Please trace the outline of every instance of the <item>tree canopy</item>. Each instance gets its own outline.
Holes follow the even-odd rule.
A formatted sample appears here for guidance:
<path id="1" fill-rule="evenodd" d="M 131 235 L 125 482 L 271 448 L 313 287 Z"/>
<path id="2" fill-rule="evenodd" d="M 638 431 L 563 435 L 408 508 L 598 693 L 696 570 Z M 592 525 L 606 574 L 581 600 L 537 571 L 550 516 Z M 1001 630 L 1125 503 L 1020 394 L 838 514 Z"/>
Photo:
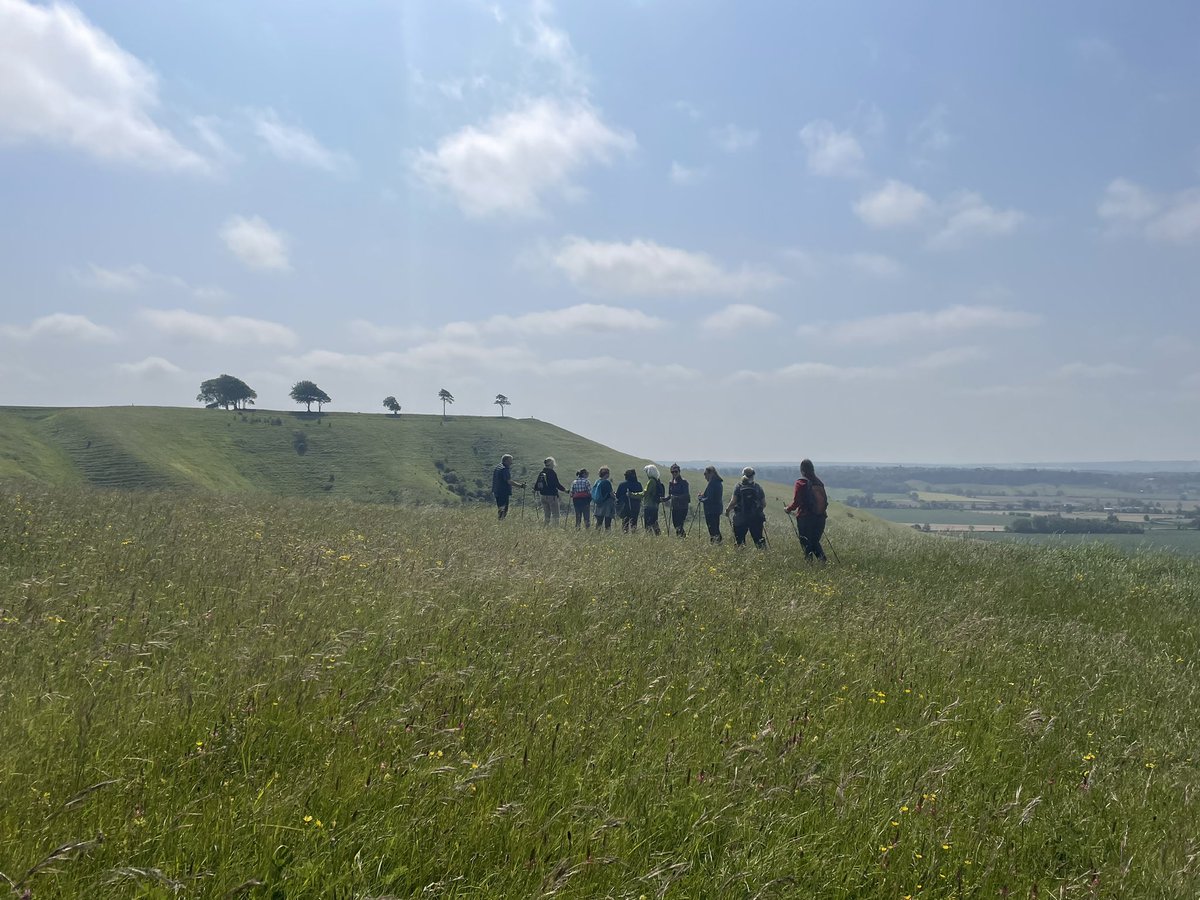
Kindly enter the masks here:
<path id="1" fill-rule="evenodd" d="M 439 390 L 438 396 L 443 404 L 443 420 L 445 420 L 446 414 L 446 404 L 454 404 L 454 397 L 447 389 L 443 388 Z"/>
<path id="2" fill-rule="evenodd" d="M 394 396 L 389 395 L 383 399 L 383 406 L 395 415 L 396 415 L 401 411 L 402 407 Z"/>
<path id="3" fill-rule="evenodd" d="M 501 416 L 504 417 L 504 410 L 507 405 L 511 405 L 511 401 L 503 394 L 497 394 L 493 405 L 499 405 L 501 412 Z"/>
<path id="4" fill-rule="evenodd" d="M 205 403 L 208 408 L 240 409 L 253 404 L 257 397 L 257 393 L 241 380 L 228 374 L 223 374 L 218 377 L 202 382 L 199 393 L 196 398 L 198 402 Z"/>
<path id="5" fill-rule="evenodd" d="M 332 402 L 330 397 L 313 382 L 309 380 L 303 380 L 296 383 L 290 391 L 290 396 L 296 403 L 306 403 L 306 411 L 311 411 L 311 402 L 317 402 L 319 411 L 324 403 Z"/>

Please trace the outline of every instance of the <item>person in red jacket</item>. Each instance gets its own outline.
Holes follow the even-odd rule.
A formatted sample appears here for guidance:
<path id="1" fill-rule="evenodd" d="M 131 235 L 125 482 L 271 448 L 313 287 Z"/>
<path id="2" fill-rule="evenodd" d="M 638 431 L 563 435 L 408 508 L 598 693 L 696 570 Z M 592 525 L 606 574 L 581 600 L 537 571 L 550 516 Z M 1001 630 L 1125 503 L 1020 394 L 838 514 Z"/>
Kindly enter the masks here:
<path id="1" fill-rule="evenodd" d="M 813 462 L 805 458 L 800 464 L 801 478 L 796 481 L 793 502 L 784 509 L 788 514 L 795 513 L 798 537 L 805 551 L 806 558 L 814 558 L 822 562 L 826 562 L 826 556 L 820 541 L 826 526 L 828 499 L 824 484 L 816 475 Z"/>

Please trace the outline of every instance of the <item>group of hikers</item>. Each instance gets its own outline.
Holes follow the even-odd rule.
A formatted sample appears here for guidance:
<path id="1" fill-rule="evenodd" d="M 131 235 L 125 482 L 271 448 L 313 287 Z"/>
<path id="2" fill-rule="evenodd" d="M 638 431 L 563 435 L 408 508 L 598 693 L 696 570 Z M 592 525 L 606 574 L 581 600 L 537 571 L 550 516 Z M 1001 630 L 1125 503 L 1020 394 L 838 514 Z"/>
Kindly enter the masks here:
<path id="1" fill-rule="evenodd" d="M 569 495 L 575 514 L 575 529 L 590 529 L 594 518 L 596 530 L 610 531 L 615 518 L 620 521 L 622 532 L 637 532 L 640 518 L 644 532 L 660 535 L 659 508 L 666 504 L 670 513 L 670 526 L 676 536 L 684 537 L 692 501 L 690 486 L 677 463 L 670 467 L 670 479 L 664 483 L 655 464 L 643 466 L 646 482 L 643 486 L 635 469 L 625 470 L 623 480 L 614 486 L 609 466 L 601 466 L 593 483 L 587 469 L 579 469 L 569 487 L 560 480 L 554 457 L 547 457 L 532 486 L 545 526 L 560 523 L 560 494 Z M 706 483 L 698 498 L 712 543 L 722 543 L 721 518 L 729 515 L 736 543 L 742 547 L 748 535 L 759 549 L 767 546 L 764 534 L 766 498 L 762 487 L 755 480 L 755 469 L 746 467 L 726 504 L 724 500 L 724 483 L 715 466 L 709 465 L 702 471 Z M 800 465 L 801 477 L 795 481 L 793 501 L 784 511 L 795 516 L 797 534 L 808 558 L 824 562 L 826 558 L 821 542 L 827 519 L 828 498 L 823 482 L 817 477 L 812 461 L 805 458 Z M 506 453 L 493 471 L 492 487 L 499 519 L 506 519 L 514 489 L 527 487 L 525 483 L 513 480 L 513 456 Z"/>

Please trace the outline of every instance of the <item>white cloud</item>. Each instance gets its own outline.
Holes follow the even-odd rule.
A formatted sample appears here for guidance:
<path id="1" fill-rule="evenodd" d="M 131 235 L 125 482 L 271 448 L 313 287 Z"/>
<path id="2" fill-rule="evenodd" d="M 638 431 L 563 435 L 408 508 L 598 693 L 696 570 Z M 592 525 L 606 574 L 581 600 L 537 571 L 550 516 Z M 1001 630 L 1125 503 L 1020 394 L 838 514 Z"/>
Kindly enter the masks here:
<path id="1" fill-rule="evenodd" d="M 292 346 L 297 342 L 297 336 L 291 328 L 283 324 L 241 316 L 209 316 L 180 309 L 170 310 L 148 310 L 141 310 L 140 318 L 157 331 L 168 336 L 233 345 Z"/>
<path id="2" fill-rule="evenodd" d="M 841 366 L 820 362 L 802 362 L 790 364 L 777 369 L 765 371 L 741 370 L 732 374 L 727 380 L 731 382 L 801 381 L 806 380 L 839 381 L 843 382 L 868 380 L 894 376 L 895 370 L 888 367 L 870 366 Z"/>
<path id="3" fill-rule="evenodd" d="M 76 279 L 83 285 L 98 290 L 115 293 L 134 293 L 149 287 L 166 287 L 187 291 L 199 299 L 210 301 L 225 299 L 228 295 L 223 289 L 212 286 L 194 286 L 177 276 L 158 273 L 139 263 L 117 268 L 103 267 L 92 263 L 85 272 L 75 274 Z"/>
<path id="4" fill-rule="evenodd" d="M 537 376 L 567 377 L 601 375 L 639 379 L 660 378 L 684 380 L 696 377 L 696 371 L 679 364 L 656 364 L 624 359 L 606 355 L 592 357 L 545 359 L 543 352 L 515 346 L 489 346 L 487 353 L 481 353 L 477 343 L 438 339 L 403 351 L 389 351 L 373 354 L 350 354 L 326 350 L 316 350 L 294 357 L 284 357 L 281 362 L 301 369 L 343 372 L 361 376 L 365 371 L 377 376 L 398 372 L 421 372 L 440 371 L 460 376 L 482 373 L 525 374 Z"/>
<path id="5" fill-rule="evenodd" d="M 780 284 L 782 279 L 772 271 L 743 268 L 737 271 L 727 271 L 705 254 L 661 245 L 651 241 L 635 240 L 627 243 L 592 241 L 578 237 L 568 237 L 553 256 L 552 263 L 574 284 L 584 290 L 604 294 L 645 296 L 694 295 L 718 295 L 767 290 Z"/>
<path id="6" fill-rule="evenodd" d="M 229 250 L 250 268 L 285 271 L 290 269 L 286 237 L 257 216 L 250 217 L 232 216 L 221 228 L 219 234 Z"/>
<path id="7" fill-rule="evenodd" d="M 191 126 L 209 150 L 214 159 L 224 164 L 238 162 L 242 159 L 239 154 L 231 148 L 221 133 L 220 128 L 225 124 L 216 116 L 194 116 L 190 121 Z"/>
<path id="8" fill-rule="evenodd" d="M 1011 234 L 1026 220 L 1025 214 L 1014 209 L 999 210 L 989 205 L 976 193 L 964 192 L 953 197 L 943 209 L 947 216 L 944 225 L 929 239 L 929 246 L 936 249 L 947 249 L 957 247 L 973 237 L 993 237 Z"/>
<path id="9" fill-rule="evenodd" d="M 1109 183 L 1097 207 L 1097 214 L 1106 222 L 1109 232 L 1114 234 L 1139 230 L 1150 240 L 1172 243 L 1187 243 L 1200 239 L 1200 188 L 1186 189 L 1171 195 L 1159 196 L 1130 180 L 1118 178 Z"/>
<path id="10" fill-rule="evenodd" d="M 846 265 L 861 273 L 880 279 L 891 279 L 896 278 L 903 274 L 904 268 L 900 263 L 891 257 L 883 254 L 867 252 L 854 252 L 841 257 Z"/>
<path id="11" fill-rule="evenodd" d="M 157 75 L 144 64 L 121 48 L 111 37 L 91 24 L 76 7 L 63 4 L 45 6 L 19 0 L 0 0 L 0 141 L 33 141 L 70 146 L 100 159 L 155 169 L 204 173 L 211 169 L 208 161 L 179 142 L 172 133 L 155 122 L 152 116 L 159 104 Z"/>
<path id="12" fill-rule="evenodd" d="M 1116 178 L 1106 188 L 1104 194 L 1097 206 L 1097 214 L 1104 220 L 1115 223 L 1134 223 L 1143 221 L 1154 215 L 1161 207 L 1161 202 L 1140 185 L 1123 178 Z"/>
<path id="13" fill-rule="evenodd" d="M 703 114 L 697 105 L 685 100 L 678 100 L 673 105 L 675 109 L 694 121 L 702 118 Z"/>
<path id="14" fill-rule="evenodd" d="M 916 224 L 934 208 L 933 200 L 926 194 L 906 183 L 891 178 L 876 191 L 863 195 L 854 205 L 854 211 L 859 218 L 868 225 L 875 228 L 893 228 Z"/>
<path id="15" fill-rule="evenodd" d="M 908 368 L 921 371 L 932 371 L 955 367 L 985 358 L 987 354 L 980 347 L 968 346 L 940 349 L 906 363 Z"/>
<path id="16" fill-rule="evenodd" d="M 935 232 L 928 240 L 928 247 L 935 249 L 956 248 L 974 237 L 995 237 L 1010 234 L 1026 221 L 1027 215 L 1015 209 L 997 209 L 986 203 L 978 193 L 964 191 L 956 193 L 943 203 L 935 203 L 930 196 L 906 183 L 891 178 L 882 188 L 862 196 L 854 205 L 854 211 L 863 222 L 874 228 L 899 228 L 931 221 L 939 223 Z"/>
<path id="17" fill-rule="evenodd" d="M 181 373 L 182 369 L 162 357 L 156 356 L 150 356 L 138 362 L 117 364 L 117 369 L 122 372 L 140 377 L 156 377 L 173 375 Z"/>
<path id="18" fill-rule="evenodd" d="M 571 182 L 578 171 L 590 164 L 608 164 L 618 154 L 631 152 L 637 146 L 633 134 L 612 130 L 587 101 L 545 97 L 528 101 L 515 110 L 492 118 L 479 127 L 468 126 L 442 139 L 433 151 L 421 150 L 414 161 L 414 172 L 429 185 L 449 191 L 465 214 L 476 217 L 504 214 L 535 215 L 541 212 L 544 196 L 553 193 L 567 195 L 580 192 Z"/>
<path id="19" fill-rule="evenodd" d="M 1191 189 L 1177 194 L 1171 198 L 1163 212 L 1147 225 L 1146 235 L 1149 239 L 1174 243 L 1188 243 L 1200 239 L 1200 189 Z"/>
<path id="20" fill-rule="evenodd" d="M 109 292 L 130 293 L 140 290 L 153 275 L 148 268 L 140 264 L 135 264 L 120 268 L 106 268 L 90 263 L 87 271 L 76 276 L 80 283 L 96 289 Z"/>
<path id="21" fill-rule="evenodd" d="M 807 165 L 809 172 L 822 176 L 853 176 L 861 174 L 865 156 L 860 144 L 851 132 L 839 130 L 828 120 L 815 120 L 806 124 L 799 132 L 800 139 L 807 152 Z"/>
<path id="22" fill-rule="evenodd" d="M 956 142 L 956 136 L 949 131 L 947 124 L 949 113 L 946 105 L 938 104 L 909 133 L 908 139 L 918 165 L 928 165 L 934 156 L 945 153 Z"/>
<path id="23" fill-rule="evenodd" d="M 1132 376 L 1138 374 L 1139 370 L 1135 368 L 1114 363 L 1089 364 L 1080 362 L 1072 362 L 1060 366 L 1055 373 L 1058 377 L 1090 379 L 1089 380 Z"/>
<path id="24" fill-rule="evenodd" d="M 733 304 L 706 317 L 701 323 L 701 328 L 715 336 L 752 328 L 766 328 L 772 326 L 780 318 L 775 314 L 760 307 L 748 304 Z"/>
<path id="25" fill-rule="evenodd" d="M 987 306 L 973 306 L 957 305 L 936 312 L 914 311 L 867 317 L 822 327 L 804 326 L 799 333 L 809 336 L 819 335 L 823 338 L 838 343 L 859 343 L 879 345 L 904 343 L 908 341 L 943 337 L 972 330 L 1031 327 L 1041 321 L 1040 317 L 1030 313 Z"/>
<path id="26" fill-rule="evenodd" d="M 529 24 L 530 37 L 518 43 L 535 59 L 548 64 L 559 80 L 562 87 L 570 91 L 582 89 L 585 81 L 584 70 L 567 33 L 550 22 L 554 10 L 552 0 L 532 0 Z"/>
<path id="27" fill-rule="evenodd" d="M 698 183 L 707 178 L 710 170 L 706 167 L 687 167 L 677 161 L 673 161 L 669 173 L 669 178 L 672 183 L 679 186 L 690 186 Z"/>
<path id="28" fill-rule="evenodd" d="M 309 132 L 299 127 L 283 123 L 273 108 L 252 112 L 253 129 L 264 144 L 276 157 L 283 161 L 311 167 L 335 174 L 345 174 L 352 170 L 353 162 L 347 154 L 330 150 L 324 146 Z"/>
<path id="29" fill-rule="evenodd" d="M 567 308 L 529 313 L 517 316 L 497 315 L 484 320 L 450 322 L 436 329 L 422 328 L 397 328 L 378 325 L 362 320 L 350 322 L 350 330 L 359 338 L 380 341 L 445 339 L 459 341 L 497 337 L 518 338 L 634 333 L 661 329 L 667 322 L 637 310 L 598 304 L 579 304 Z"/>
<path id="30" fill-rule="evenodd" d="M 0 325 L 0 335 L 20 340 L 31 341 L 46 338 L 53 338 L 85 342 L 104 342 L 116 340 L 116 333 L 111 329 L 94 323 L 82 315 L 62 313 L 54 313 L 36 319 L 27 326 Z"/>
<path id="31" fill-rule="evenodd" d="M 728 153 L 734 153 L 753 148 L 758 142 L 759 134 L 757 130 L 743 128 L 731 123 L 712 130 L 710 134 L 717 147 Z"/>
<path id="32" fill-rule="evenodd" d="M 985 354 L 977 347 L 961 347 L 942 350 L 904 361 L 895 365 L 880 365 L 862 366 L 840 365 L 811 361 L 794 363 L 769 371 L 741 370 L 726 380 L 733 382 L 754 382 L 831 381 L 844 383 L 891 380 L 924 376 L 929 373 L 955 367 L 983 358 Z"/>

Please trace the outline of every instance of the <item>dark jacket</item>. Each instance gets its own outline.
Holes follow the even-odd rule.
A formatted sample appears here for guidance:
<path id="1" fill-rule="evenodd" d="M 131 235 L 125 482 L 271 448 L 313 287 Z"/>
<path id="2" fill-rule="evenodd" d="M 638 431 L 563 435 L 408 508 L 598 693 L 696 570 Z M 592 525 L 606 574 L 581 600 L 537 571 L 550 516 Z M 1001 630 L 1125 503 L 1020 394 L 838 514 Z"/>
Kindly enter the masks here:
<path id="1" fill-rule="evenodd" d="M 492 485 L 493 494 L 499 498 L 505 498 L 510 497 L 512 493 L 511 474 L 511 468 L 501 464 L 495 467 L 493 472 Z"/>
<path id="2" fill-rule="evenodd" d="M 555 470 L 545 466 L 538 477 L 542 485 L 538 492 L 541 496 L 556 496 L 560 492 L 567 492 L 567 488 L 560 481 Z"/>
<path id="3" fill-rule="evenodd" d="M 689 484 L 686 479 L 681 478 L 677 481 L 673 480 L 667 484 L 671 510 L 685 510 L 689 508 L 691 500 Z"/>
<path id="4" fill-rule="evenodd" d="M 733 522 L 738 525 L 748 524 L 755 521 L 761 521 L 765 519 L 765 494 L 761 486 L 754 482 L 741 481 L 734 489 Z M 755 508 L 753 513 L 747 513 L 746 508 L 752 504 Z M 755 502 L 745 495 L 751 495 L 756 498 Z"/>
<path id="5" fill-rule="evenodd" d="M 619 506 L 627 503 L 636 508 L 640 503 L 638 497 L 629 495 L 640 495 L 643 489 L 641 483 L 635 479 L 623 480 L 618 486 L 616 490 L 616 498 Z"/>
<path id="6" fill-rule="evenodd" d="M 705 488 L 700 497 L 702 503 L 707 514 L 720 514 L 723 510 L 723 481 L 720 476 L 715 476 L 707 482 Z"/>

